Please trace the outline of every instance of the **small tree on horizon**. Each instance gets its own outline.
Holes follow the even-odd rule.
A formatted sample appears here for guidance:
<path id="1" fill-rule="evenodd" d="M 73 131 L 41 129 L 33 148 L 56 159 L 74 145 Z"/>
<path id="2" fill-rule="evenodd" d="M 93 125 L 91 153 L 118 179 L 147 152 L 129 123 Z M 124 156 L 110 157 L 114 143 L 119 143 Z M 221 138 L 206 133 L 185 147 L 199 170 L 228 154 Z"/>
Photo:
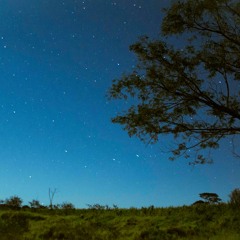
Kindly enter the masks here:
<path id="1" fill-rule="evenodd" d="M 210 193 L 204 192 L 206 193 L 200 193 L 199 195 L 203 200 L 204 198 L 205 202 L 212 204 L 220 203 L 222 201 L 221 198 L 219 198 L 218 194 L 214 193 Z"/>

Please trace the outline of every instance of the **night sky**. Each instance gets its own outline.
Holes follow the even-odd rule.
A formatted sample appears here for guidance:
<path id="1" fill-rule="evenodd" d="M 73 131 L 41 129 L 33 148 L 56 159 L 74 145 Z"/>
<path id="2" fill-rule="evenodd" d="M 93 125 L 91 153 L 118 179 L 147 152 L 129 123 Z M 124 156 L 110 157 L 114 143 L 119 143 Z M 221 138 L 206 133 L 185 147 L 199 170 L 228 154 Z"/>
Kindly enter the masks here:
<path id="1" fill-rule="evenodd" d="M 58 189 L 53 202 L 60 203 L 67 201 L 72 203 L 77 207 L 86 207 L 86 204 L 115 204 L 120 207 L 163 206 L 174 206 L 190 204 L 199 199 L 198 194 L 202 192 L 215 192 L 226 202 L 229 194 L 234 188 L 240 187 L 240 159 L 234 158 L 231 152 L 231 139 L 222 142 L 221 148 L 212 153 L 215 164 L 192 167 L 188 165 L 188 160 L 180 159 L 173 162 L 168 160 L 169 155 L 160 151 L 160 145 L 166 147 L 171 144 L 171 138 L 165 138 L 157 145 L 147 146 L 136 138 L 130 138 L 120 125 L 111 124 L 111 119 L 125 107 L 123 103 L 116 101 L 108 101 L 106 94 L 114 79 L 120 77 L 125 72 L 130 72 L 136 63 L 136 58 L 129 50 L 129 45 L 137 41 L 138 37 L 144 35 L 159 37 L 160 25 L 163 15 L 161 9 L 167 5 L 169 1 L 151 0 L 120 0 L 116 1 L 104 0 L 65 0 L 0 0 L 0 169 L 0 200 L 15 195 L 20 196 L 26 204 L 34 198 L 44 204 L 49 205 L 48 189 Z"/>

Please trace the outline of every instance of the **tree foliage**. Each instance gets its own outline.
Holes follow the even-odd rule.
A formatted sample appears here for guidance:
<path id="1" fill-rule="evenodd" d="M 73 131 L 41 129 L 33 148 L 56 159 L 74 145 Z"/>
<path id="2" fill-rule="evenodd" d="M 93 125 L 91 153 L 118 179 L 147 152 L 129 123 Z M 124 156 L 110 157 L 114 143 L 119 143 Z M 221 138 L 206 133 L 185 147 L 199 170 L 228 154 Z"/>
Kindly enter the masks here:
<path id="1" fill-rule="evenodd" d="M 206 157 L 200 152 L 204 149 L 214 149 L 219 147 L 219 141 L 226 137 L 239 135 L 240 131 L 240 2 L 232 0 L 184 0 L 174 2 L 169 8 L 165 9 L 166 15 L 162 22 L 160 39 L 152 40 L 146 36 L 140 38 L 138 42 L 129 47 L 138 57 L 138 64 L 131 74 L 124 75 L 119 79 L 113 81 L 113 84 L 109 90 L 109 98 L 114 99 L 133 99 L 133 105 L 126 111 L 113 118 L 111 122 L 123 125 L 130 136 L 136 136 L 146 143 L 155 143 L 159 140 L 160 135 L 171 134 L 178 140 L 176 148 L 172 149 L 172 160 L 179 156 L 190 157 L 190 149 L 196 154 L 192 163 L 207 163 Z M 181 42 L 185 46 L 174 46 L 167 42 L 170 37 L 182 38 Z"/>
<path id="2" fill-rule="evenodd" d="M 208 203 L 211 203 L 212 204 L 221 202 L 221 198 L 219 198 L 218 194 L 214 193 L 201 193 L 198 195 Z"/>

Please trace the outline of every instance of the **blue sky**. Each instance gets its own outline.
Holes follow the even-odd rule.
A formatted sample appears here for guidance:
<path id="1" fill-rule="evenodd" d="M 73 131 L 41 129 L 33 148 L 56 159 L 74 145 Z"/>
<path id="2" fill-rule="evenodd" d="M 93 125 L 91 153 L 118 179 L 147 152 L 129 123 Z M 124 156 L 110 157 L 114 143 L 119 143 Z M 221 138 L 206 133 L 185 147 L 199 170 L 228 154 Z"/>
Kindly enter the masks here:
<path id="1" fill-rule="evenodd" d="M 136 138 L 131 138 L 117 125 L 111 124 L 111 118 L 125 107 L 124 103 L 107 101 L 106 93 L 114 78 L 118 78 L 125 72 L 129 72 L 136 63 L 136 58 L 129 50 L 129 45 L 137 41 L 138 37 L 145 34 L 154 37 L 159 37 L 162 14 L 161 8 L 167 6 L 168 1 L 121 0 L 117 1 L 103 0 L 74 1 L 44 0 L 40 1 L 32 0 L 1 0 L 0 5 L 0 132 L 0 200 L 16 194 L 26 202 L 37 199 L 45 204 L 49 204 L 48 189 L 58 189 L 53 202 L 60 203 L 67 201 L 72 202 L 77 207 L 86 207 L 86 204 L 116 204 L 120 207 L 163 206 L 190 204 L 199 199 L 198 194 L 202 192 L 216 192 L 223 200 L 227 201 L 229 193 L 240 185 L 240 160 L 232 157 L 230 140 L 224 141 L 220 148 L 213 153 L 215 163 L 210 165 L 190 167 L 185 159 L 179 159 L 173 163 L 168 160 L 169 155 L 160 151 L 160 145 L 165 147 L 171 144 L 171 138 L 164 137 L 158 145 L 147 146 Z"/>

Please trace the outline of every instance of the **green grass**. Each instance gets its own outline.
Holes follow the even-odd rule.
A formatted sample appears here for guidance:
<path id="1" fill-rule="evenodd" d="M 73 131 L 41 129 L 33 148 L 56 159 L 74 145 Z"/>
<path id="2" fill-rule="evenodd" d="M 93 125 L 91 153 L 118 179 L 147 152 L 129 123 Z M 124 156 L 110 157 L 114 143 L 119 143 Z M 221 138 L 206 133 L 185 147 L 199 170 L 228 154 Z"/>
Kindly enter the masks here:
<path id="1" fill-rule="evenodd" d="M 39 209 L 15 210 L 0 210 L 0 240 L 20 240 L 22 239 L 27 240 L 58 240 L 62 239 L 75 240 L 171 240 L 180 239 L 184 240 L 188 239 L 195 240 L 240 240 L 240 209 L 233 209 L 229 204 L 220 204 L 218 205 L 207 205 L 159 208 L 125 209 L 96 210 L 90 209 L 80 209 L 68 211 L 60 210 Z"/>

